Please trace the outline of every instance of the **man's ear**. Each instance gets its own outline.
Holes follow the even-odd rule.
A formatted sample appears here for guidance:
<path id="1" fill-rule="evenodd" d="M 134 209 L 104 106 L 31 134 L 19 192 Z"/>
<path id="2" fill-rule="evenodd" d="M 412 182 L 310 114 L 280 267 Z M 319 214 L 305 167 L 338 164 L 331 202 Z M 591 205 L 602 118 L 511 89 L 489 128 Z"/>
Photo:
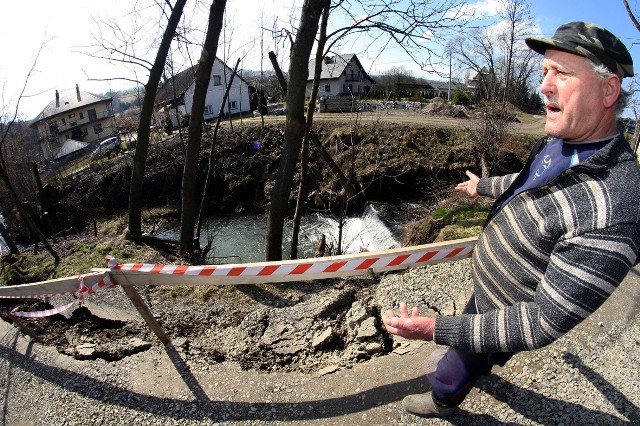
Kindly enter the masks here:
<path id="1" fill-rule="evenodd" d="M 605 108 L 609 108 L 615 105 L 621 94 L 621 79 L 616 75 L 614 74 L 607 77 L 603 83 L 603 93 L 604 97 L 603 100 Z"/>

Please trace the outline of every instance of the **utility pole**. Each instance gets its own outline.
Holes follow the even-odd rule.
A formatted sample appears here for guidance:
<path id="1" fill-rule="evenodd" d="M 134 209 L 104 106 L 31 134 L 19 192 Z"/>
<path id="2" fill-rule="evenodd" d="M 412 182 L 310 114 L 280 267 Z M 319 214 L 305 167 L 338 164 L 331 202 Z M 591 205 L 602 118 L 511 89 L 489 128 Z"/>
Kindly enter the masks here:
<path id="1" fill-rule="evenodd" d="M 450 103 L 451 99 L 452 77 L 452 53 L 450 49 L 449 51 L 449 60 L 450 58 L 449 65 L 449 73 L 448 92 L 448 100 Z"/>

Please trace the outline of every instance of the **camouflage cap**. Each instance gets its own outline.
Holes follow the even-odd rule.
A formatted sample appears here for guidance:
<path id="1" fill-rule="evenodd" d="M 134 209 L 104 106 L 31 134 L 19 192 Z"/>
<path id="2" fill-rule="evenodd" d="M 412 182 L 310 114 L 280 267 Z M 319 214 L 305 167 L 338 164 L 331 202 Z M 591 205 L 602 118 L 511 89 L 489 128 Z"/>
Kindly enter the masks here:
<path id="1" fill-rule="evenodd" d="M 603 65 L 613 73 L 617 74 L 621 78 L 634 76 L 633 61 L 626 47 L 617 37 L 607 30 L 595 24 L 587 22 L 572 22 L 559 26 L 552 38 L 529 38 L 525 40 L 530 49 L 542 54 L 550 47 L 573 53 L 590 59 L 597 64 Z"/>

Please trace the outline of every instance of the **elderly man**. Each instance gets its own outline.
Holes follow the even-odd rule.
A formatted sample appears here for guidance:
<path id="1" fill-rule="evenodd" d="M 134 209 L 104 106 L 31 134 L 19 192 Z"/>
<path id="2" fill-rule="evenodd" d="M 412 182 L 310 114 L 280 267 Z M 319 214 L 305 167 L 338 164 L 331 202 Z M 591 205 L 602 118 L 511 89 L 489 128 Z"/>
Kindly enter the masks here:
<path id="1" fill-rule="evenodd" d="M 606 29 L 590 23 L 574 22 L 560 26 L 552 38 L 531 38 L 526 40 L 528 46 L 544 56 L 540 89 L 545 97 L 547 117 L 545 129 L 549 136 L 537 143 L 520 173 L 481 179 L 467 171 L 469 180 L 456 186 L 457 190 L 471 197 L 480 194 L 496 198 L 471 259 L 474 293 L 462 316 L 421 317 L 415 307 L 410 314 L 405 303 L 401 303 L 399 317 L 391 310 L 382 319 L 389 333 L 412 339 L 432 340 L 448 347 L 432 362 L 433 368 L 427 375 L 432 388 L 430 393 L 407 396 L 402 402 L 405 410 L 421 416 L 445 416 L 451 414 L 464 399 L 479 377 L 490 372 L 493 364 L 503 365 L 515 352 L 540 348 L 554 341 L 577 325 L 604 302 L 638 260 L 640 237 L 640 171 L 632 151 L 616 126 L 616 116 L 624 107 L 626 95 L 621 88 L 621 79 L 633 76 L 632 58 L 621 41 Z"/>

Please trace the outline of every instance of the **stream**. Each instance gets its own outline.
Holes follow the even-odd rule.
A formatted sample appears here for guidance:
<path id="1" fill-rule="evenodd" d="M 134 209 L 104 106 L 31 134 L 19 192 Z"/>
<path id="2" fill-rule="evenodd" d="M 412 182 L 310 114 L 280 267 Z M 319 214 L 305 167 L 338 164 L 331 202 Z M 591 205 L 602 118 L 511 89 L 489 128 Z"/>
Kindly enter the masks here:
<path id="1" fill-rule="evenodd" d="M 258 262 L 264 261 L 266 241 L 267 215 L 232 214 L 211 216 L 205 221 L 200 242 L 203 247 L 207 242 L 207 236 L 212 235 L 214 248 L 207 258 L 207 263 L 213 264 Z M 341 253 L 351 253 L 365 251 L 375 251 L 401 247 L 400 242 L 389 224 L 382 218 L 379 209 L 368 203 L 359 215 L 345 218 L 342 233 L 342 246 Z M 337 254 L 339 230 L 339 221 L 337 216 L 333 216 L 314 213 L 302 217 L 298 253 L 298 258 L 307 258 L 314 257 L 322 235 L 325 235 L 327 254 Z M 289 260 L 292 222 L 290 218 L 285 221 L 285 234 L 283 244 L 283 258 Z M 175 239 L 179 239 L 179 229 L 166 229 L 154 232 L 153 236 Z"/>

